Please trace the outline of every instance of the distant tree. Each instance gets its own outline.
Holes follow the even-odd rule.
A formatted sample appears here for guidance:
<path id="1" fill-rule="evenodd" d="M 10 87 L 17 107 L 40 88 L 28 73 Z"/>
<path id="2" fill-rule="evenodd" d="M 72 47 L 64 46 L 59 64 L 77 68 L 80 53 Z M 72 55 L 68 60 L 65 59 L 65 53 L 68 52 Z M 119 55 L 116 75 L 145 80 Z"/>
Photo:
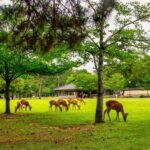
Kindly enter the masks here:
<path id="1" fill-rule="evenodd" d="M 122 75 L 125 79 L 125 87 L 129 87 L 128 83 L 131 82 L 133 83 L 130 83 L 130 87 L 132 85 L 134 88 L 136 83 L 132 82 L 131 78 L 132 72 L 132 66 L 138 61 L 139 57 L 139 53 L 134 49 L 133 50 L 129 49 L 129 52 L 123 51 L 122 52 L 117 48 L 115 46 L 111 48 L 114 48 L 114 54 L 112 53 L 108 55 L 110 56 L 107 56 L 106 61 L 107 62 L 104 66 L 104 76 L 107 76 L 108 77 L 112 75 L 113 74 L 118 73 Z"/>
<path id="2" fill-rule="evenodd" d="M 11 96 L 13 100 L 14 97 L 14 94 L 17 96 L 18 93 L 18 98 L 21 99 L 24 87 L 24 79 L 20 77 L 19 77 L 14 80 L 12 82 L 10 86 L 10 90 L 12 94 Z"/>
<path id="3" fill-rule="evenodd" d="M 92 74 L 87 72 L 88 71 L 82 70 L 78 70 L 80 71 L 77 71 L 73 73 L 69 76 L 68 77 L 66 82 L 68 83 L 72 83 L 74 84 L 80 89 L 84 91 L 90 92 L 89 93 L 93 91 L 97 91 L 97 85 L 96 87 L 97 83 L 97 78 L 96 74 Z"/>
<path id="4" fill-rule="evenodd" d="M 119 73 L 113 73 L 115 74 L 111 74 L 109 77 L 105 77 L 104 75 L 104 89 L 107 90 L 114 92 L 112 93 L 117 92 L 124 89 L 125 85 L 126 81 L 125 83 L 125 78 Z"/>
<path id="5" fill-rule="evenodd" d="M 150 90 L 150 68 L 149 70 L 150 62 L 150 55 L 148 54 L 142 54 L 142 56 L 140 56 L 140 58 L 134 63 L 132 67 L 130 80 L 134 83 L 135 83 L 136 88 L 137 87 L 141 87 L 147 90 L 147 91 Z M 149 93 L 148 94 L 149 96 Z"/>

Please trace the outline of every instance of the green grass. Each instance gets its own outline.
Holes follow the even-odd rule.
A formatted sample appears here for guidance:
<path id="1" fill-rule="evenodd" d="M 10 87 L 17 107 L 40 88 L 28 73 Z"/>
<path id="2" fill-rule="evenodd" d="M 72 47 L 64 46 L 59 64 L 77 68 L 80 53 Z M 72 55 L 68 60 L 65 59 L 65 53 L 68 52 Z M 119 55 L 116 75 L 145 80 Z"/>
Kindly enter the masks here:
<path id="1" fill-rule="evenodd" d="M 18 150 L 71 150 L 121 150 L 149 150 L 150 148 L 150 99 L 146 98 L 136 99 L 129 99 L 117 98 L 124 106 L 125 111 L 129 113 L 126 124 L 122 119 L 121 114 L 120 115 L 121 122 L 115 120 L 115 111 L 111 111 L 110 115 L 112 120 L 111 123 L 106 115 L 105 124 L 93 125 L 94 120 L 96 103 L 95 99 L 86 99 L 86 105 L 81 105 L 81 110 L 72 110 L 60 112 L 49 112 L 49 106 L 48 99 L 38 100 L 33 99 L 29 101 L 33 108 L 32 111 L 25 111 L 14 113 L 14 108 L 16 104 L 16 100 L 11 100 L 11 109 L 12 115 L 6 115 L 2 114 L 5 110 L 5 101 L 0 99 L 0 149 L 5 150 L 13 149 Z M 105 103 L 106 99 L 104 102 L 104 109 L 105 107 Z"/>

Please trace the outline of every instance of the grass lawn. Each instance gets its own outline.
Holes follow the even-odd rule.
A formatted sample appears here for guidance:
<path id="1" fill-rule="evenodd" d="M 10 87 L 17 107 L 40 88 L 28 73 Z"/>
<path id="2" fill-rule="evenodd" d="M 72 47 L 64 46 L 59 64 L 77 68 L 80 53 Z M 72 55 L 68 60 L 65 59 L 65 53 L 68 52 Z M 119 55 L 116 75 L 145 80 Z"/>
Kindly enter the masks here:
<path id="1" fill-rule="evenodd" d="M 125 112 L 129 113 L 126 124 L 122 119 L 121 114 L 120 115 L 121 122 L 115 121 L 115 112 L 111 110 L 110 115 L 112 120 L 111 123 L 106 115 L 105 124 L 93 125 L 95 113 L 96 99 L 86 99 L 86 105 L 81 105 L 81 110 L 72 110 L 60 112 L 49 112 L 49 104 L 48 99 L 38 100 L 33 99 L 29 100 L 30 103 L 33 108 L 32 111 L 25 111 L 14 113 L 14 108 L 16 104 L 16 100 L 11 100 L 11 112 L 14 114 L 8 115 L 3 114 L 5 106 L 5 101 L 0 99 L 0 150 L 7 150 L 11 149 L 18 150 L 150 150 L 150 99 L 146 98 L 137 99 L 129 99 L 117 98 L 124 106 Z M 105 107 L 105 101 L 104 103 L 104 109 Z"/>

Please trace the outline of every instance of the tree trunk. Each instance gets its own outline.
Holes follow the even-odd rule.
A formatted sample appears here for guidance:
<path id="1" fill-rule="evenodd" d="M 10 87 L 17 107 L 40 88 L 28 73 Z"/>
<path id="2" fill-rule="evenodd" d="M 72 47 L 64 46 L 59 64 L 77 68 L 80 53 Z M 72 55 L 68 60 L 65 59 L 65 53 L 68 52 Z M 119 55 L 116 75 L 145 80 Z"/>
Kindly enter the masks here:
<path id="1" fill-rule="evenodd" d="M 41 76 L 39 87 L 39 93 L 38 96 L 39 94 L 39 99 L 41 99 L 42 95 L 42 78 Z"/>
<path id="2" fill-rule="evenodd" d="M 22 96 L 22 92 L 20 90 L 19 92 L 19 100 L 21 100 Z"/>
<path id="3" fill-rule="evenodd" d="M 60 78 L 61 77 L 57 76 L 57 85 L 59 88 L 60 84 Z"/>
<path id="4" fill-rule="evenodd" d="M 97 103 L 96 112 L 95 119 L 95 123 L 101 123 L 105 122 L 103 120 L 103 57 L 104 49 L 102 48 L 101 47 L 99 51 L 99 55 L 98 60 L 99 58 L 98 67 L 98 84 L 97 99 Z"/>
<path id="5" fill-rule="evenodd" d="M 147 94 L 149 98 L 149 90 L 147 88 Z"/>
<path id="6" fill-rule="evenodd" d="M 14 97 L 14 91 L 12 91 L 11 98 L 13 101 Z"/>
<path id="7" fill-rule="evenodd" d="M 10 80 L 6 80 L 6 86 L 5 93 L 6 105 L 6 109 L 5 113 L 8 114 L 10 114 Z"/>

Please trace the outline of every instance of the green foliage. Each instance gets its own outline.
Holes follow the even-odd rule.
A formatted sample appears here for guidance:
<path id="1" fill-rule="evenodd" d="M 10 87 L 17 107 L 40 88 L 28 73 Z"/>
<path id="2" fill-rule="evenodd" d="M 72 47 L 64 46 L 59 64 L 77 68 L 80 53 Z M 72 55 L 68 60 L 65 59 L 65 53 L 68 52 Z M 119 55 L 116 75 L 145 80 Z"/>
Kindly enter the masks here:
<path id="1" fill-rule="evenodd" d="M 14 2 L 13 0 L 12 5 L 2 6 L 0 10 L 0 14 L 1 22 L 4 25 L 0 28 L 4 29 L 9 26 L 11 30 L 10 31 L 10 37 L 6 39 L 8 44 L 8 40 L 13 46 L 19 46 L 21 50 L 36 51 L 47 52 L 62 43 L 67 43 L 71 47 L 72 47 L 81 41 L 85 37 L 86 33 L 81 31 L 86 22 L 87 18 L 85 14 L 85 10 L 78 2 L 74 3 L 68 1 L 67 4 L 58 0 L 47 2 L 49 1 L 43 1 L 41 0 L 32 2 L 30 1 L 23 1 L 19 0 Z M 66 11 L 66 6 L 70 6 L 74 11 L 73 15 L 70 11 Z"/>
<path id="2" fill-rule="evenodd" d="M 69 76 L 67 79 L 67 83 L 71 83 L 75 84 L 78 88 L 84 91 L 96 91 L 97 89 L 97 78 L 96 74 L 92 74 L 87 72 L 88 71 L 82 70 L 81 71 L 77 71 Z"/>
<path id="3" fill-rule="evenodd" d="M 145 98 L 146 96 L 142 94 L 138 97 L 141 98 Z"/>
<path id="4" fill-rule="evenodd" d="M 10 86 L 11 91 L 23 91 L 25 83 L 24 82 L 26 81 L 22 78 L 18 78 L 16 79 L 12 82 L 11 87 Z"/>
<path id="5" fill-rule="evenodd" d="M 104 76 L 104 89 L 106 90 L 110 90 L 114 92 L 117 91 L 123 90 L 125 86 L 125 82 L 126 84 L 125 79 L 120 73 L 115 73 L 113 74 L 112 74 L 108 76 Z"/>
<path id="6" fill-rule="evenodd" d="M 0 59 L 0 63 L 1 61 L 0 67 L 0 71 L 4 79 L 5 74 L 4 69 L 5 71 L 5 64 L 7 64 L 9 71 L 8 73 L 10 74 L 9 77 L 10 78 L 13 80 L 19 76 L 23 74 L 32 73 L 30 74 L 35 74 L 50 75 L 64 72 L 64 71 L 69 69 L 78 64 L 78 63 L 79 62 L 64 60 L 68 58 L 68 55 L 63 53 L 58 53 L 62 51 L 60 50 L 59 50 L 49 53 L 45 56 L 42 56 L 38 54 L 26 53 L 21 52 L 16 50 L 11 50 L 8 48 L 1 45 L 0 48 L 0 54 L 1 52 Z M 62 55 L 62 57 L 59 56 Z"/>
<path id="7" fill-rule="evenodd" d="M 150 89 L 150 68 L 149 70 L 150 62 L 150 56 L 148 55 L 144 55 L 134 63 L 132 67 L 131 80 L 136 83 L 136 86 L 141 87 L 143 87 L 145 89 Z"/>

